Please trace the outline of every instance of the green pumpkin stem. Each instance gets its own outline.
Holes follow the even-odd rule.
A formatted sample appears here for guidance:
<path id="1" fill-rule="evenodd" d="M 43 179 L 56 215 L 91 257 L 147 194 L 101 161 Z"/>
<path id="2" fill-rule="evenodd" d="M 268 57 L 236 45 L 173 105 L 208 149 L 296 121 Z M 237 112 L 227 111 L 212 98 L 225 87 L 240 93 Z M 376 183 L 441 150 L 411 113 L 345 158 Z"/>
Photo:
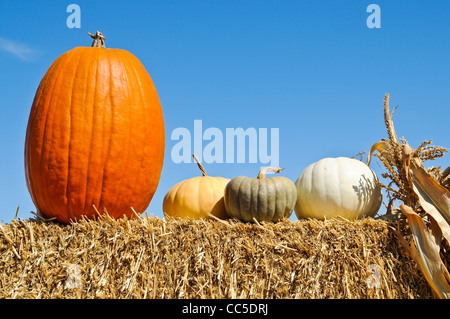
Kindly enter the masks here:
<path id="1" fill-rule="evenodd" d="M 202 172 L 203 176 L 208 176 L 205 169 L 204 168 L 200 162 L 198 158 L 195 154 L 192 154 L 192 155 L 196 162 L 199 168 Z"/>
<path id="2" fill-rule="evenodd" d="M 280 167 L 265 167 L 261 169 L 257 177 L 257 179 L 264 179 L 266 177 L 266 173 L 269 171 L 271 171 L 275 173 L 280 173 L 285 168 L 281 169 Z"/>
<path id="3" fill-rule="evenodd" d="M 105 38 L 100 31 L 96 31 L 96 33 L 95 35 L 88 32 L 88 33 L 94 40 L 91 46 L 92 47 L 96 47 L 105 48 Z"/>

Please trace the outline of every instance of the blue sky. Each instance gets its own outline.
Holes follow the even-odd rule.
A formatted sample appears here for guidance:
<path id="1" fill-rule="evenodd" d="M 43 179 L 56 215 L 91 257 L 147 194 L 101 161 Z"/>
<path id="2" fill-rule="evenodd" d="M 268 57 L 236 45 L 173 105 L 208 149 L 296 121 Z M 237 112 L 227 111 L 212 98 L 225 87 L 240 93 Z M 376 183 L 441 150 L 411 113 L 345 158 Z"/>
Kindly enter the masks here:
<path id="1" fill-rule="evenodd" d="M 450 98 L 450 1 L 395 1 L 247 0 L 76 1 L 0 1 L 0 150 L 0 221 L 9 222 L 20 204 L 19 218 L 29 218 L 35 209 L 26 187 L 23 159 L 25 132 L 33 97 L 41 79 L 52 62 L 63 53 L 77 46 L 90 46 L 91 40 L 87 33 L 101 30 L 106 37 L 106 47 L 126 49 L 139 58 L 153 79 L 163 108 L 166 128 L 166 149 L 164 165 L 158 189 L 146 213 L 162 218 L 162 199 L 168 190 L 179 181 L 201 174 L 195 164 L 175 164 L 170 153 L 177 141 L 171 140 L 171 133 L 182 126 L 193 132 L 194 120 L 202 120 L 203 130 L 214 126 L 225 134 L 226 128 L 279 128 L 279 164 L 286 169 L 281 174 L 295 181 L 306 166 L 324 157 L 352 156 L 363 151 L 368 152 L 372 144 L 387 136 L 383 121 L 382 104 L 385 93 L 390 92 L 392 108 L 398 105 L 394 118 L 397 134 L 406 138 L 412 147 L 416 147 L 424 140 L 432 139 L 435 145 L 450 147 L 448 129 Z M 241 175 L 256 176 L 262 163 L 241 163 L 204 164 L 208 174 L 230 178 Z M 370 3 L 378 4 L 381 10 L 381 28 L 368 29 L 366 8 Z M 69 15 L 66 9 L 71 3 L 79 5 L 81 12 L 81 28 L 67 28 L 66 21 Z M 449 167 L 448 155 L 443 159 L 426 165 Z M 377 160 L 371 166 L 379 175 L 383 170 Z"/>

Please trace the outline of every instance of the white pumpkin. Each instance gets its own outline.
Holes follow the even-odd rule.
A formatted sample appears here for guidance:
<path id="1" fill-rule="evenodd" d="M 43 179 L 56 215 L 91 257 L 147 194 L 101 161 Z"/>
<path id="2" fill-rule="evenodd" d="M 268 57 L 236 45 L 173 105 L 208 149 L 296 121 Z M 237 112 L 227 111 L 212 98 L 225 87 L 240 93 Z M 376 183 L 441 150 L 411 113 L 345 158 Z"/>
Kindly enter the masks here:
<path id="1" fill-rule="evenodd" d="M 382 198 L 381 187 L 374 182 L 378 178 L 371 168 L 364 163 L 355 159 L 344 157 L 336 158 L 324 158 L 308 166 L 301 174 L 295 183 L 297 188 L 297 201 L 294 211 L 299 219 L 306 218 L 314 218 L 322 220 L 338 216 L 351 220 L 375 216 L 381 206 Z"/>

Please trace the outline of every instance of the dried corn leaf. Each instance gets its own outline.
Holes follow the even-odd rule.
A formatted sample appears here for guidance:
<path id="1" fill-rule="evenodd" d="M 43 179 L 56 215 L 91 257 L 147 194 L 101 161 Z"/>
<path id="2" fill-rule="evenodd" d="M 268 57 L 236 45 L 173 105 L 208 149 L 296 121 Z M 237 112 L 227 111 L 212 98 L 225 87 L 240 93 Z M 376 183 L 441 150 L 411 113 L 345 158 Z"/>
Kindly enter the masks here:
<path id="1" fill-rule="evenodd" d="M 411 173 L 411 178 L 414 190 L 419 199 L 419 203 L 425 211 L 435 219 L 442 231 L 444 237 L 450 242 L 450 192 L 444 187 L 439 184 L 435 179 L 430 176 L 423 166 L 419 158 L 415 157 L 411 159 L 410 171 Z"/>
<path id="2" fill-rule="evenodd" d="M 372 146 L 368 155 L 366 164 L 369 166 L 370 166 L 372 156 L 373 152 L 377 150 L 378 151 L 390 162 L 394 162 L 393 161 L 389 152 L 390 150 L 389 141 L 384 139 L 380 140 L 382 141 L 376 143 Z"/>
<path id="3" fill-rule="evenodd" d="M 449 191 L 428 173 L 422 165 L 422 160 L 433 159 L 442 155 L 447 150 L 439 147 L 427 148 L 428 142 L 424 142 L 414 151 L 403 138 L 400 145 L 393 125 L 392 116 L 389 112 L 389 97 L 387 93 L 384 100 L 384 117 L 389 139 L 384 139 L 372 146 L 367 162 L 369 166 L 372 153 L 376 150 L 380 152 L 380 159 L 390 174 L 386 174 L 398 188 L 398 190 L 386 187 L 393 194 L 393 198 L 402 200 L 404 205 L 400 206 L 401 210 L 407 217 L 411 230 L 414 244 L 409 249 L 411 254 L 419 265 L 429 284 L 440 298 L 450 298 L 450 276 L 440 257 L 440 247 L 443 235 L 450 243 L 450 196 Z M 414 210 L 428 212 L 431 230 L 424 221 Z M 404 240 L 400 238 L 400 243 L 405 244 Z"/>
<path id="4" fill-rule="evenodd" d="M 410 226 L 414 244 L 410 248 L 410 252 L 422 271 L 428 282 L 433 290 L 438 296 L 440 298 L 450 299 L 450 275 L 440 257 L 440 243 L 442 239 L 442 233 L 439 227 L 431 217 L 430 228 L 425 224 L 423 219 L 410 207 L 405 205 L 401 205 L 400 208 L 407 218 Z"/>

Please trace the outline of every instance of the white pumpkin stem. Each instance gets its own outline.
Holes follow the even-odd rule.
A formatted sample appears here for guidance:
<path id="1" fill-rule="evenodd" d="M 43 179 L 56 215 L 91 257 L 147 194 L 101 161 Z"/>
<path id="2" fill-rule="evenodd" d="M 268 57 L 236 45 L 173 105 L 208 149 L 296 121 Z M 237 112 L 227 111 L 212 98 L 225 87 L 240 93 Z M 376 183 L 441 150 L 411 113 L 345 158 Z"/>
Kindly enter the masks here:
<path id="1" fill-rule="evenodd" d="M 88 32 L 88 33 L 94 40 L 91 46 L 92 47 L 96 47 L 105 48 L 105 38 L 100 31 L 96 31 L 96 33 L 95 35 Z"/>
<path id="2" fill-rule="evenodd" d="M 204 168 L 200 162 L 198 158 L 195 154 L 192 154 L 193 157 L 197 164 L 203 175 L 204 176 L 208 176 L 205 169 Z"/>
<path id="3" fill-rule="evenodd" d="M 261 169 L 257 177 L 257 179 L 263 179 L 265 178 L 268 171 L 271 171 L 275 173 L 279 173 L 285 168 L 281 169 L 280 167 L 265 167 Z"/>

